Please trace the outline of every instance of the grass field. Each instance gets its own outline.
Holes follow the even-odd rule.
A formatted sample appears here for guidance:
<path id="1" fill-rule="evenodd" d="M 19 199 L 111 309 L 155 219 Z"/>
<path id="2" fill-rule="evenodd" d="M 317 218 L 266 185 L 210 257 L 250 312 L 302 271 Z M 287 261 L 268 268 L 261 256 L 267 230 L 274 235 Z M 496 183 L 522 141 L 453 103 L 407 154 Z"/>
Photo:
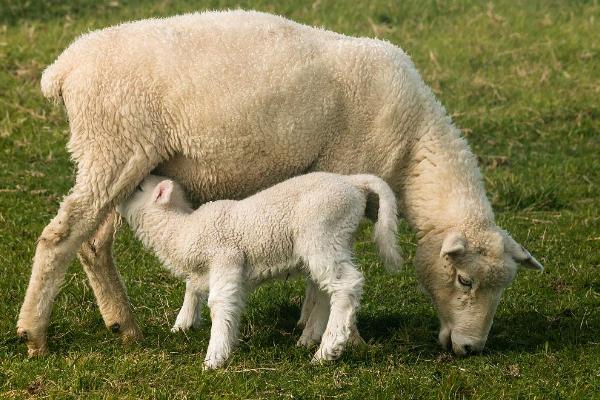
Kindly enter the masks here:
<path id="1" fill-rule="evenodd" d="M 59 1 L 0 1 L 0 398 L 52 397 L 129 398 L 151 397 L 172 398 L 500 398 L 577 399 L 600 398 L 600 8 L 598 1 L 406 1 L 376 0 L 361 3 L 349 0 L 303 2 L 298 0 L 272 1 L 76 1 L 71 6 Z M 62 109 L 43 100 L 39 90 L 40 73 L 79 33 L 127 20 L 197 10 L 238 7 L 264 10 L 351 35 L 379 37 L 404 47 L 464 133 L 479 157 L 499 224 L 507 229 L 547 267 L 543 274 L 523 270 L 505 293 L 483 355 L 458 359 L 436 345 L 437 321 L 432 305 L 419 291 L 411 263 L 416 241 L 405 226 L 399 240 L 408 259 L 404 272 L 392 278 L 385 275 L 369 239 L 369 226 L 362 230 L 356 248 L 357 260 L 368 278 L 358 324 L 368 347 L 347 352 L 336 364 L 310 366 L 311 351 L 294 347 L 300 332 L 295 326 L 303 293 L 302 282 L 281 282 L 265 285 L 252 296 L 243 323 L 243 343 L 223 371 L 203 372 L 200 365 L 208 342 L 209 324 L 187 335 L 169 332 L 182 300 L 184 285 L 175 279 L 123 229 L 118 238 L 115 254 L 146 339 L 126 347 L 105 328 L 79 263 L 73 263 L 56 303 L 49 331 L 50 356 L 27 360 L 25 346 L 16 342 L 15 325 L 28 280 L 36 239 L 73 183 L 74 170 L 65 148 L 69 129 Z"/>

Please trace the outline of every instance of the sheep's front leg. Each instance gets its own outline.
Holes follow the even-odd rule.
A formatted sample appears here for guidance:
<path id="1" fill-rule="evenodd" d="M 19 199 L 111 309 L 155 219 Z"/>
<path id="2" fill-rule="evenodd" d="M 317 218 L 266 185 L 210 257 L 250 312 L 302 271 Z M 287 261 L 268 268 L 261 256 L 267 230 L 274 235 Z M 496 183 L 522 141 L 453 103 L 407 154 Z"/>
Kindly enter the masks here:
<path id="1" fill-rule="evenodd" d="M 204 363 L 204 369 L 212 369 L 221 367 L 229 357 L 238 340 L 239 330 L 239 323 L 245 302 L 246 292 L 242 278 L 242 264 L 228 262 L 215 265 L 210 271 L 208 304 L 212 322 L 211 335 Z"/>
<path id="2" fill-rule="evenodd" d="M 194 328 L 198 328 L 201 323 L 201 316 L 202 306 L 206 301 L 207 297 L 205 292 L 199 290 L 188 280 L 186 283 L 186 291 L 184 297 L 184 302 L 177 317 L 174 325 L 171 330 L 173 332 L 182 331 L 186 331 L 193 327 Z"/>
<path id="3" fill-rule="evenodd" d="M 60 286 L 64 279 L 67 266 L 84 240 L 88 239 L 106 213 L 94 207 L 94 202 L 89 193 L 75 191 L 64 199 L 57 214 L 45 228 L 39 238 L 33 263 L 32 272 L 23 305 L 22 305 L 17 325 L 17 333 L 21 339 L 27 343 L 29 356 L 41 355 L 47 353 L 46 334 L 53 303 Z"/>
<path id="4" fill-rule="evenodd" d="M 79 252 L 79 258 L 92 288 L 105 324 L 113 333 L 118 333 L 126 342 L 141 338 L 142 334 L 134 319 L 133 314 L 124 284 L 115 266 L 112 254 L 113 239 L 119 223 L 119 217 L 115 210 L 112 210 L 92 238 L 84 242 Z"/>

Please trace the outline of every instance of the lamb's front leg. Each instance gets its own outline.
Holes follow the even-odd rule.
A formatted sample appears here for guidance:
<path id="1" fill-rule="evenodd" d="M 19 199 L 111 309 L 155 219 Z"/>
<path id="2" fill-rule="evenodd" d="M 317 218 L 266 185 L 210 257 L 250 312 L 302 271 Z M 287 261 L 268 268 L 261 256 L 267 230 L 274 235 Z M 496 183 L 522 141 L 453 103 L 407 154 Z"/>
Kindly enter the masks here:
<path id="1" fill-rule="evenodd" d="M 230 261 L 226 263 L 220 263 L 210 268 L 209 291 L 208 302 L 212 323 L 210 340 L 204 362 L 204 369 L 212 369 L 221 367 L 229 357 L 238 340 L 239 330 L 239 323 L 245 302 L 246 292 L 242 277 L 242 263 Z"/>
<path id="2" fill-rule="evenodd" d="M 182 331 L 186 331 L 193 327 L 194 328 L 198 328 L 201 323 L 201 313 L 203 304 L 205 304 L 207 297 L 206 292 L 199 289 L 189 280 L 186 283 L 186 291 L 184 297 L 184 302 L 177 317 L 174 325 L 171 330 L 173 332 Z"/>

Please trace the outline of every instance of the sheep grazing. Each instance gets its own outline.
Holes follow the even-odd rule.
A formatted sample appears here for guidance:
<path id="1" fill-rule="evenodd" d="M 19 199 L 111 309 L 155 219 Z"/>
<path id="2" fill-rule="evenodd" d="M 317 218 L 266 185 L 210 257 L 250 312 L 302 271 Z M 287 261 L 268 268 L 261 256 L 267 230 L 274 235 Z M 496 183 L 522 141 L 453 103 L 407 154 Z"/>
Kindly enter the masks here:
<path id="1" fill-rule="evenodd" d="M 374 238 L 389 269 L 397 269 L 401 260 L 396 243 L 396 200 L 391 189 L 383 180 L 371 175 L 343 176 L 320 172 L 295 177 L 240 201 L 224 200 L 206 203 L 193 212 L 182 187 L 172 181 L 152 175 L 145 179 L 134 194 L 117 208 L 146 246 L 153 249 L 164 263 L 175 273 L 187 279 L 188 293 L 207 293 L 212 321 L 211 336 L 204 363 L 204 368 L 218 368 L 228 359 L 237 339 L 240 317 L 248 290 L 268 279 L 304 272 L 317 286 L 321 296 L 327 298 L 326 307 L 331 312 L 323 313 L 319 304 L 308 318 L 315 331 L 310 334 L 323 340 L 312 361 L 333 360 L 340 356 L 352 331 L 362 290 L 363 275 L 352 263 L 352 238 L 364 214 L 369 194 L 379 197 L 379 209 Z"/>
<path id="2" fill-rule="evenodd" d="M 79 257 L 88 276 L 106 325 L 127 339 L 140 337 L 123 284 L 111 257 L 112 238 L 117 226 L 114 209 L 151 172 L 177 180 L 196 204 L 222 198 L 242 198 L 291 177 L 314 170 L 348 174 L 370 173 L 381 177 L 395 190 L 400 213 L 417 233 L 418 243 L 415 265 L 420 282 L 431 295 L 442 325 L 440 341 L 460 354 L 483 348 L 500 295 L 515 275 L 516 263 L 540 269 L 542 265 L 495 224 L 475 157 L 406 54 L 391 43 L 365 38 L 356 38 L 302 25 L 277 16 L 256 12 L 230 11 L 199 13 L 128 23 L 84 34 L 69 46 L 42 74 L 41 85 L 43 95 L 65 104 L 71 131 L 68 147 L 77 166 L 76 183 L 53 219 L 40 234 L 30 280 L 17 324 L 17 332 L 27 344 L 30 356 L 47 352 L 46 333 L 52 307 L 67 265 L 79 249 Z M 307 306 L 315 303 L 314 290 L 309 288 Z"/>

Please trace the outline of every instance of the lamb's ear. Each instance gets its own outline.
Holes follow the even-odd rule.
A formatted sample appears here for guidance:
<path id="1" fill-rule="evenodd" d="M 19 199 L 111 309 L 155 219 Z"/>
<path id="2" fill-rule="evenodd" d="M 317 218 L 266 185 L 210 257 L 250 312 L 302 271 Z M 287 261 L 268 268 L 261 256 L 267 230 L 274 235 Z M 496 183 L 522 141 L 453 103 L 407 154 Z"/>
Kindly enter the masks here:
<path id="1" fill-rule="evenodd" d="M 462 254 L 465 252 L 466 244 L 466 239 L 461 233 L 457 232 L 451 232 L 446 235 L 443 241 L 440 254 L 441 257 L 448 256 L 453 256 Z"/>
<path id="2" fill-rule="evenodd" d="M 173 189 L 173 182 L 170 180 L 164 180 L 159 183 L 155 188 L 153 192 L 153 201 L 158 204 L 164 205 L 170 202 Z"/>
<path id="3" fill-rule="evenodd" d="M 513 259 L 524 267 L 540 271 L 540 272 L 544 270 L 543 265 L 530 254 L 528 250 L 518 243 L 508 235 L 506 235 L 505 247 L 505 251 L 511 255 Z"/>

